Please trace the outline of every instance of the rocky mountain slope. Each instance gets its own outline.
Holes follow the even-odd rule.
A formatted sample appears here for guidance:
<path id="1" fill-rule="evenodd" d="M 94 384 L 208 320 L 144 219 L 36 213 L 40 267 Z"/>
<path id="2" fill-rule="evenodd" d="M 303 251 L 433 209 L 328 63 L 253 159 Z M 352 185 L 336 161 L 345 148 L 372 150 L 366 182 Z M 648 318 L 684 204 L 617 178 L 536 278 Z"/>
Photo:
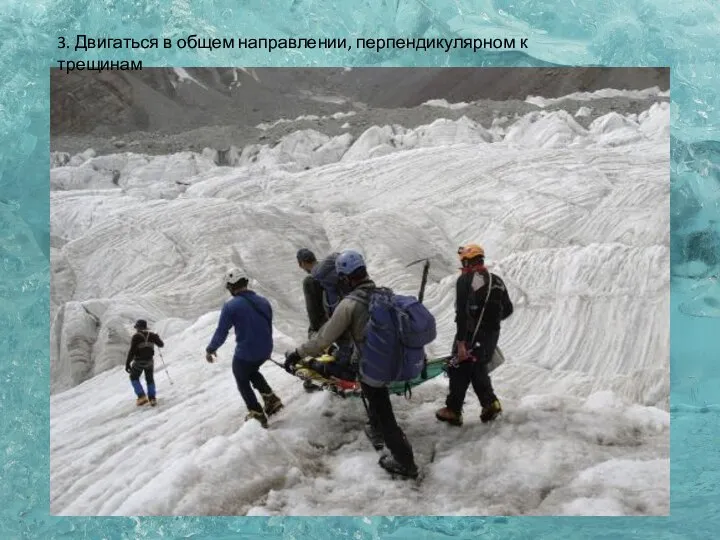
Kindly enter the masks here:
<path id="1" fill-rule="evenodd" d="M 603 88 L 640 89 L 657 86 L 666 91 L 669 84 L 669 71 L 663 68 L 627 69 L 490 68 L 486 69 L 456 68 L 443 69 L 437 68 L 366 68 L 346 69 L 265 68 L 246 70 L 239 68 L 189 68 L 182 70 L 167 68 L 151 68 L 133 72 L 73 72 L 68 74 L 58 69 L 51 70 L 51 132 L 54 136 L 68 134 L 119 134 L 137 131 L 175 132 L 200 126 L 232 123 L 250 125 L 277 119 L 278 115 L 288 117 L 305 113 L 310 101 L 317 114 L 333 113 L 346 102 L 359 102 L 373 108 L 413 107 L 431 99 L 443 98 L 451 102 L 458 101 L 524 99 L 529 95 L 555 97 L 578 91 L 591 91 Z"/>

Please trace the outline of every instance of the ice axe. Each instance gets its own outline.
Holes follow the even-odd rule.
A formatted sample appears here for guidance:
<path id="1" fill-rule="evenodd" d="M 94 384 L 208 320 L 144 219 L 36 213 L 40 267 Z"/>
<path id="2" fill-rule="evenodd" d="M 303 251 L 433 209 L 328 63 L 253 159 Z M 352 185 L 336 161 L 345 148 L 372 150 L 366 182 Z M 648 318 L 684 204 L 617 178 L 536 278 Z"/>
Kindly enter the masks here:
<path id="1" fill-rule="evenodd" d="M 411 262 L 405 267 L 409 267 L 419 263 L 424 262 L 422 278 L 420 289 L 418 296 L 418 300 L 421 302 L 423 301 L 424 295 L 430 264 L 430 258 L 424 258 Z"/>
<path id="2" fill-rule="evenodd" d="M 430 264 L 430 258 L 421 258 L 406 265 L 406 267 L 409 267 L 419 263 L 424 262 L 423 272 L 422 277 L 421 284 L 419 292 L 418 297 L 419 302 L 423 303 L 424 294 L 428 276 Z M 424 365 L 421 374 L 422 379 L 427 379 L 427 356 L 425 355 Z"/>

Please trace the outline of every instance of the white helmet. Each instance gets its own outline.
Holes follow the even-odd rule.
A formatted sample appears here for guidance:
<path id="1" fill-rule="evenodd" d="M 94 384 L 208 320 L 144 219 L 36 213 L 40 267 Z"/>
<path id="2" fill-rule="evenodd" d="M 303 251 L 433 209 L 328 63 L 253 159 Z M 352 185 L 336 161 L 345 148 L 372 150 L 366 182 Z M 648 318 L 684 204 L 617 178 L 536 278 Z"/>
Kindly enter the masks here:
<path id="1" fill-rule="evenodd" d="M 225 281 L 226 285 L 233 285 L 243 279 L 249 279 L 244 272 L 238 268 L 234 268 L 226 272 L 225 277 Z"/>

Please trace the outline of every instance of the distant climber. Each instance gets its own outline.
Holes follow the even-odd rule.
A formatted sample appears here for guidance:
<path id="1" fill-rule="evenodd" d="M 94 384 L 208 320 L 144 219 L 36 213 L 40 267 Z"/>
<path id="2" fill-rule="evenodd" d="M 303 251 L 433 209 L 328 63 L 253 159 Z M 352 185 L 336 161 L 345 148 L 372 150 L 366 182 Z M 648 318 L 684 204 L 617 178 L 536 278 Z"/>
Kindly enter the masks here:
<path id="1" fill-rule="evenodd" d="M 482 423 L 493 421 L 502 410 L 501 404 L 494 392 L 488 370 L 488 366 L 498 342 L 502 322 L 513 313 L 513 306 L 502 278 L 488 271 L 484 264 L 485 252 L 477 243 L 458 248 L 458 255 L 462 264 L 461 273 L 456 282 L 456 333 L 452 351 L 453 357 L 448 365 L 449 389 L 445 407 L 436 412 L 436 419 L 458 426 L 463 424 L 462 409 L 467 390 L 471 383 L 483 409 L 480 416 Z"/>
<path id="2" fill-rule="evenodd" d="M 225 276 L 226 288 L 233 297 L 223 305 L 217 328 L 206 350 L 206 359 L 210 364 L 215 361 L 217 349 L 223 345 L 229 333 L 230 328 L 234 328 L 236 343 L 232 367 L 238 389 L 248 409 L 246 420 L 257 419 L 263 427 L 267 427 L 268 421 L 267 417 L 273 415 L 283 407 L 281 400 L 273 391 L 259 370 L 266 360 L 270 358 L 273 348 L 272 325 L 273 310 L 267 299 L 247 288 L 250 279 L 239 269 L 231 269 Z M 259 391 L 264 403 L 264 408 L 260 406 L 252 386 Z"/>
<path id="3" fill-rule="evenodd" d="M 134 326 L 136 332 L 133 336 L 126 360 L 125 370 L 130 376 L 130 380 L 137 397 L 136 404 L 141 407 L 149 402 L 151 406 L 156 406 L 156 388 L 154 380 L 154 346 L 164 347 L 164 343 L 158 334 L 148 331 L 147 320 L 139 319 Z M 139 379 L 144 372 L 147 389 L 147 394 Z"/>
<path id="4" fill-rule="evenodd" d="M 338 255 L 336 259 L 336 270 L 340 280 L 347 286 L 347 290 L 355 293 L 344 298 L 340 301 L 329 320 L 320 330 L 316 336 L 293 351 L 286 353 L 285 369 L 292 373 L 301 365 L 305 357 L 318 355 L 335 342 L 343 338 L 355 344 L 350 360 L 355 370 L 361 362 L 360 352 L 365 341 L 365 330 L 369 317 L 368 305 L 360 297 L 375 290 L 376 286 L 368 275 L 364 259 L 357 251 L 347 250 Z M 365 429 L 366 434 L 377 450 L 385 444 L 391 453 L 380 458 L 379 465 L 391 473 L 413 478 L 419 475 L 412 448 L 398 424 L 393 411 L 387 384 L 370 380 L 361 375 L 360 379 L 363 395 L 367 400 L 369 421 Z"/>

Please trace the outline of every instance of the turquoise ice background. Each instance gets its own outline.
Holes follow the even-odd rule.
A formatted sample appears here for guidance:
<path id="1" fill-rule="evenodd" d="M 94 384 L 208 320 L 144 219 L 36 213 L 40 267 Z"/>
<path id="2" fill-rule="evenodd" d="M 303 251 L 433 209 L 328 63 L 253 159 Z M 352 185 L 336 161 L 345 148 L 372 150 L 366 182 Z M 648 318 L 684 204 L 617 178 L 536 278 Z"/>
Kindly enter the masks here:
<path id="1" fill-rule="evenodd" d="M 677 311 L 683 292 L 673 289 L 671 362 L 672 376 L 672 517 L 666 518 L 193 518 L 56 518 L 49 515 L 49 101 L 49 68 L 61 59 L 139 59 L 147 66 L 301 66 L 537 66 L 546 65 L 671 66 L 672 196 L 683 186 L 698 182 L 706 196 L 700 218 L 693 223 L 673 222 L 689 231 L 706 227 L 716 218 L 720 161 L 720 3 L 715 1 L 619 0 L 277 0 L 117 1 L 43 0 L 28 2 L 0 0 L 0 440 L 0 539 L 269 538 L 368 539 L 491 538 L 646 539 L 717 538 L 720 530 L 720 363 L 719 319 L 688 318 Z M 57 50 L 58 36 L 65 35 L 71 47 L 77 33 L 97 37 L 183 37 L 194 33 L 202 37 L 345 37 L 354 45 L 354 37 L 528 37 L 528 50 L 497 52 L 386 50 L 377 53 L 365 50 L 200 50 L 176 49 L 83 51 Z"/>

